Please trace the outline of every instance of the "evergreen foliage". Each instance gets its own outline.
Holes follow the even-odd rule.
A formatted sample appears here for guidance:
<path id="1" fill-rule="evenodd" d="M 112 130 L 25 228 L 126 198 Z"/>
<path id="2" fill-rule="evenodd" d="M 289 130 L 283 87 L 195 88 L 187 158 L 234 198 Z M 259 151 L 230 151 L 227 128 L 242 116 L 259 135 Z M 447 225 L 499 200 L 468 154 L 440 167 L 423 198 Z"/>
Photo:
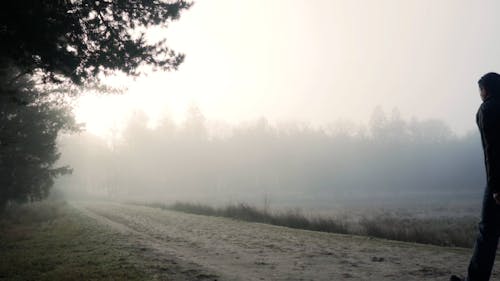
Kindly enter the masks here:
<path id="1" fill-rule="evenodd" d="M 145 64 L 165 70 L 176 69 L 185 56 L 175 52 L 167 47 L 165 40 L 153 43 L 147 42 L 145 35 L 146 29 L 152 26 L 164 26 L 170 21 L 178 19 L 181 11 L 189 8 L 190 4 L 184 1 L 137 0 L 129 1 L 46 0 L 42 1 L 25 0 L 7 1 L 0 11 L 0 67 L 15 66 L 20 69 L 21 74 L 33 74 L 38 70 L 42 72 L 46 81 L 59 82 L 66 77 L 79 84 L 99 73 L 119 70 L 129 74 L 137 74 L 139 65 Z"/>
<path id="2" fill-rule="evenodd" d="M 178 19 L 182 10 L 189 8 L 191 4 L 184 1 L 138 0 L 124 1 L 101 0 L 97 1 L 77 0 L 17 0 L 6 2 L 0 10 L 0 101 L 0 210 L 10 201 L 24 202 L 38 200 L 47 196 L 56 176 L 70 172 L 69 167 L 53 167 L 59 157 L 56 142 L 59 131 L 77 129 L 65 99 L 67 95 L 50 93 L 56 86 L 65 93 L 65 87 L 73 85 L 84 85 L 89 81 L 98 81 L 97 74 L 118 71 L 137 76 L 140 67 L 146 65 L 155 69 L 175 70 L 183 60 L 184 55 L 176 53 L 166 45 L 165 40 L 153 42 L 146 40 L 146 30 L 153 26 L 165 26 L 171 21 Z"/>

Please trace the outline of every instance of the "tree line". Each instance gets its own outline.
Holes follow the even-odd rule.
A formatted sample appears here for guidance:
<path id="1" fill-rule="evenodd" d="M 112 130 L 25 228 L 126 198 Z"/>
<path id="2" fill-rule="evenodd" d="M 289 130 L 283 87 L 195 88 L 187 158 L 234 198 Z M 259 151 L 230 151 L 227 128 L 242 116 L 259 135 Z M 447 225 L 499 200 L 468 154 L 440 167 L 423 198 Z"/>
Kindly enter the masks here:
<path id="1" fill-rule="evenodd" d="M 110 146 L 100 138 L 87 134 L 65 138 L 62 142 L 64 152 L 62 162 L 75 167 L 75 173 L 60 183 L 61 190 L 76 190 L 110 198 L 171 201 L 180 200 L 215 201 L 241 200 L 251 202 L 260 202 L 264 196 L 270 196 L 275 201 L 326 202 L 354 198 L 374 199 L 378 197 L 393 198 L 416 195 L 431 197 L 441 194 L 465 194 L 473 192 L 482 186 L 483 167 L 479 139 L 475 132 L 462 136 L 456 136 L 443 121 L 435 120 L 403 119 L 396 109 L 390 115 L 378 108 L 374 111 L 368 126 L 364 128 L 344 122 L 335 123 L 319 128 L 293 123 L 285 125 L 272 125 L 264 118 L 230 128 L 225 135 L 215 135 L 210 132 L 210 126 L 198 109 L 191 109 L 184 123 L 178 125 L 166 117 L 154 130 L 147 127 L 148 120 L 144 113 L 135 115 L 129 122 L 120 141 Z"/>

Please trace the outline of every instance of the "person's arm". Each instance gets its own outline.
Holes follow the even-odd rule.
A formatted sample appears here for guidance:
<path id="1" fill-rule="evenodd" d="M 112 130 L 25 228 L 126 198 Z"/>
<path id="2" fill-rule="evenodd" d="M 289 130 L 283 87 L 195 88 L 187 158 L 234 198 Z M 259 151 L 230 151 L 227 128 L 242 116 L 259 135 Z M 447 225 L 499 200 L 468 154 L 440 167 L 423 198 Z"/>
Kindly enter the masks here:
<path id="1" fill-rule="evenodd" d="M 492 107 L 485 106 L 481 111 L 480 117 L 482 126 L 483 133 L 482 136 L 484 140 L 484 151 L 486 164 L 487 180 L 487 184 L 492 190 L 494 197 L 498 204 L 500 204 L 500 137 L 498 113 L 494 112 Z"/>

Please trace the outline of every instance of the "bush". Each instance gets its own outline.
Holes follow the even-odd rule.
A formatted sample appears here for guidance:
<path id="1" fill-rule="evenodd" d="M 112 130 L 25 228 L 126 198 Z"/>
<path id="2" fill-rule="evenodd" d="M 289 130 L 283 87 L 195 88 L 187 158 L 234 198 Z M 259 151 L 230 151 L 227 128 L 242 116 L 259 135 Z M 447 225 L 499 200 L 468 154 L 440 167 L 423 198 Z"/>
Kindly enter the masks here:
<path id="1" fill-rule="evenodd" d="M 9 204 L 4 210 L 0 216 L 0 220 L 4 224 L 26 224 L 39 223 L 53 220 L 61 215 L 61 208 L 67 204 L 63 201 L 40 201 L 42 202 L 37 202 L 21 204 L 13 203 Z"/>

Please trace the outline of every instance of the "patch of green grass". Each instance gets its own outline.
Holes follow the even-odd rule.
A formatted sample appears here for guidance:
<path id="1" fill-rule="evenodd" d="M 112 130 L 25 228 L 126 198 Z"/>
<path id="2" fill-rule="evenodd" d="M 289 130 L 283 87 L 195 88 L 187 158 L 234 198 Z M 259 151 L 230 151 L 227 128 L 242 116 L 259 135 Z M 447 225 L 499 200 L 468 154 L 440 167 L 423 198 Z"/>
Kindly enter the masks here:
<path id="1" fill-rule="evenodd" d="M 108 229 L 99 226 L 93 221 L 64 203 L 40 203 L 21 206 L 13 206 L 0 216 L 0 280 L 149 280 L 153 279 L 141 265 L 140 259 L 130 253 L 120 245 L 116 235 Z"/>

